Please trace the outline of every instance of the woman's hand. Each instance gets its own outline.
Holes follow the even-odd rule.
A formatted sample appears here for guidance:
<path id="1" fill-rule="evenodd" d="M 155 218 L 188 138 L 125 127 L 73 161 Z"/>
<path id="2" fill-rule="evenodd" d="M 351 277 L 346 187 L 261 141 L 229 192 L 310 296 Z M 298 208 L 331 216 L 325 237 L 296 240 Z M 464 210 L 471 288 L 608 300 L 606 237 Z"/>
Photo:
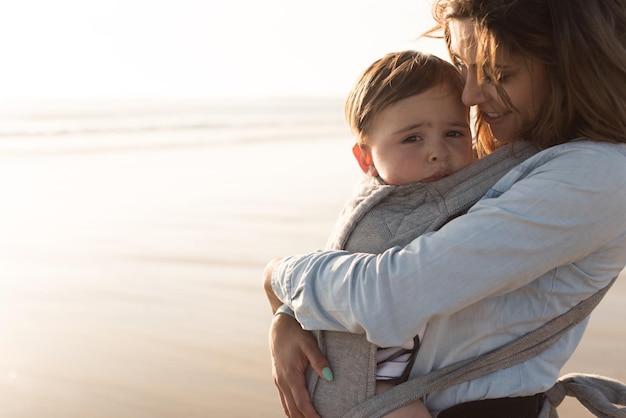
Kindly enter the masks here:
<path id="1" fill-rule="evenodd" d="M 320 418 L 313 407 L 307 389 L 305 379 L 305 372 L 309 363 L 319 376 L 329 381 L 333 379 L 332 373 L 327 360 L 320 351 L 316 341 L 309 331 L 304 331 L 296 319 L 287 314 L 274 315 L 270 328 L 270 347 L 272 359 L 274 381 L 278 389 L 282 405 L 286 415 L 293 418 L 305 417 L 310 418 Z M 273 315 L 282 304 L 273 291 L 271 285 L 271 278 L 275 266 L 281 259 L 277 258 L 268 263 L 263 273 L 263 284 Z"/>
<path id="2" fill-rule="evenodd" d="M 288 314 L 280 314 L 275 316 L 271 324 L 269 338 L 273 369 L 273 378 L 278 390 L 284 411 L 290 418 L 320 418 L 313 407 L 306 387 L 305 376 L 305 371 L 309 363 L 320 377 L 330 381 L 332 377 L 328 362 L 319 349 L 316 341 L 309 331 L 303 330 L 298 322 Z"/>

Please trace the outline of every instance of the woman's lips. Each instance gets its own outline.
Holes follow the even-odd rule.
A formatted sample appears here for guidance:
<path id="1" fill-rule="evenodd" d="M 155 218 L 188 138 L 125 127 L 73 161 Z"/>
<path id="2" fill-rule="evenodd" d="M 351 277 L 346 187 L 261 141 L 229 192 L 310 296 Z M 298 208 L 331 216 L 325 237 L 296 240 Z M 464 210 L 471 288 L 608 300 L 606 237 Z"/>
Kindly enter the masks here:
<path id="1" fill-rule="evenodd" d="M 510 112 L 491 112 L 481 111 L 481 114 L 484 121 L 490 124 L 495 123 L 501 118 L 506 115 Z"/>

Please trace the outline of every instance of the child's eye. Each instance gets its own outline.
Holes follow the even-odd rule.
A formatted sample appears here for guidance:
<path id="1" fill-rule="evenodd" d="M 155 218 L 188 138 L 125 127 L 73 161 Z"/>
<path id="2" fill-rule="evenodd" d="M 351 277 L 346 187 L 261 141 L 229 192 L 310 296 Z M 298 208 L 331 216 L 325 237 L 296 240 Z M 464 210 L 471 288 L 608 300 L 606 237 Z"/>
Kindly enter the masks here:
<path id="1" fill-rule="evenodd" d="M 403 139 L 402 143 L 414 143 L 418 142 L 422 140 L 422 138 L 416 135 L 412 135 Z"/>
<path id="2" fill-rule="evenodd" d="M 458 131 L 450 131 L 446 133 L 446 136 L 451 137 L 460 137 L 465 135 L 462 132 Z"/>

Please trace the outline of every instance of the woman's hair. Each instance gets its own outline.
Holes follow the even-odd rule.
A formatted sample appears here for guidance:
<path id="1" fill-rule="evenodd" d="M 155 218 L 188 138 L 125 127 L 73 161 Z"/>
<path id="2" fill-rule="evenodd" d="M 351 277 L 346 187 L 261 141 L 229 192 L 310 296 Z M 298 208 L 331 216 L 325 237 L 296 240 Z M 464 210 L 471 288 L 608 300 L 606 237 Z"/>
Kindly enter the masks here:
<path id="1" fill-rule="evenodd" d="M 452 64 L 433 55 L 411 50 L 388 54 L 373 63 L 362 73 L 346 99 L 345 106 L 345 116 L 352 132 L 360 145 L 364 144 L 373 119 L 378 114 L 387 107 L 408 97 L 422 93 L 434 87 L 448 88 L 460 98 L 463 88 L 463 81 L 459 72 Z"/>
<path id="2" fill-rule="evenodd" d="M 608 142 L 626 142 L 626 0 L 434 0 L 433 15 L 439 25 L 425 34 L 432 37 L 441 30 L 450 50 L 449 19 L 469 18 L 474 22 L 478 44 L 476 60 L 479 78 L 490 75 L 503 101 L 509 102 L 503 89 L 498 84 L 498 71 L 496 65 L 496 50 L 535 59 L 546 68 L 551 85 L 551 93 L 533 122 L 518 135 L 544 148 L 581 137 Z M 482 153 L 491 152 L 496 145 L 488 126 L 477 116 L 476 128 Z"/>

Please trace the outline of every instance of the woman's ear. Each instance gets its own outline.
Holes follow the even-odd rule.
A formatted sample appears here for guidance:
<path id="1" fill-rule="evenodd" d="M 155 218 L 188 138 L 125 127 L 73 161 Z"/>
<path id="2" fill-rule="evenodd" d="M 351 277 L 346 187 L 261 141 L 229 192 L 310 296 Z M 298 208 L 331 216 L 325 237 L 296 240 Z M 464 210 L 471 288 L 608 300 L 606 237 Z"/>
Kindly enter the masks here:
<path id="1" fill-rule="evenodd" d="M 357 161 L 361 169 L 364 173 L 373 177 L 377 177 L 378 173 L 374 165 L 371 153 L 367 148 L 359 145 L 360 144 L 355 144 L 352 149 L 353 154 Z"/>

